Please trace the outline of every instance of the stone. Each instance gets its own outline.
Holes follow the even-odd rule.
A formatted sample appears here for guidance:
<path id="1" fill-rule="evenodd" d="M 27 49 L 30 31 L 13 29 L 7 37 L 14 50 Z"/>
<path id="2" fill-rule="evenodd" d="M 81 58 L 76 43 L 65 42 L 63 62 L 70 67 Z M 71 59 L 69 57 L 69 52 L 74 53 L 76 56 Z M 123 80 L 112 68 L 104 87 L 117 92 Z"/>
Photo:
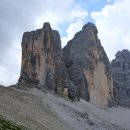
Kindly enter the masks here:
<path id="1" fill-rule="evenodd" d="M 130 52 L 128 50 L 124 49 L 125 50 L 119 51 L 117 52 L 115 56 L 115 58 L 116 59 L 112 60 L 111 65 L 113 80 L 114 88 L 114 96 L 116 101 L 118 105 L 130 107 Z"/>
<path id="2" fill-rule="evenodd" d="M 40 86 L 40 88 L 45 88 L 53 90 L 57 93 L 62 94 L 65 88 L 67 88 L 70 94 L 70 98 L 72 98 L 72 96 L 76 95 L 76 88 L 73 84 L 69 79 L 69 76 L 64 63 L 63 54 L 61 46 L 61 42 L 59 33 L 57 31 L 53 30 L 52 29 L 49 23 L 44 23 L 43 28 L 36 30 L 37 31 L 26 32 L 23 34 L 22 43 L 22 59 L 21 74 L 19 80 L 19 84 L 25 84 L 23 85 L 29 84 L 29 86 L 33 85 Z"/>
<path id="3" fill-rule="evenodd" d="M 111 73 L 110 63 L 108 58 L 99 40 L 97 35 L 98 31 L 96 27 L 93 23 L 89 23 L 85 25 L 84 25 L 82 29 L 82 30 L 75 34 L 74 38 L 68 42 L 66 46 L 64 47 L 63 52 L 66 67 L 68 71 L 70 79 L 77 88 L 79 97 L 91 102 L 91 103 L 96 105 L 100 107 L 108 107 L 113 98 L 113 83 Z"/>

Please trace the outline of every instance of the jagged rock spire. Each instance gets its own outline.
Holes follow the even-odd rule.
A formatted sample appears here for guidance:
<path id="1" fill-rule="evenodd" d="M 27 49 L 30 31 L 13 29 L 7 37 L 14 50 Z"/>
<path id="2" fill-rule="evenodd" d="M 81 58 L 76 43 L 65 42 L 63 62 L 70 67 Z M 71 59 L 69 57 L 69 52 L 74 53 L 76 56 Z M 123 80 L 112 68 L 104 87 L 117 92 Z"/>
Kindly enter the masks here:
<path id="1" fill-rule="evenodd" d="M 43 87 L 54 90 L 54 91 L 60 93 L 58 92 L 63 93 L 65 88 L 68 88 L 69 90 L 70 95 L 71 95 L 71 91 L 72 89 L 74 94 L 76 90 L 75 88 L 76 88 L 70 80 L 63 60 L 63 55 L 61 47 L 61 43 L 60 36 L 58 32 L 54 30 L 52 30 L 50 25 L 47 21 L 45 24 L 44 22 L 43 28 L 35 31 L 29 32 L 25 32 L 22 39 L 22 61 L 21 74 L 19 79 L 19 83 L 22 84 L 31 84 Z"/>
<path id="2" fill-rule="evenodd" d="M 82 29 L 82 30 L 75 34 L 74 38 L 68 42 L 66 47 L 63 49 L 65 62 L 70 78 L 72 81 L 77 87 L 80 97 L 88 101 L 101 107 L 104 107 L 109 105 L 113 97 L 113 87 L 109 60 L 102 46 L 101 45 L 97 35 L 98 31 L 96 27 L 93 23 L 89 23 L 85 25 L 84 25 Z"/>

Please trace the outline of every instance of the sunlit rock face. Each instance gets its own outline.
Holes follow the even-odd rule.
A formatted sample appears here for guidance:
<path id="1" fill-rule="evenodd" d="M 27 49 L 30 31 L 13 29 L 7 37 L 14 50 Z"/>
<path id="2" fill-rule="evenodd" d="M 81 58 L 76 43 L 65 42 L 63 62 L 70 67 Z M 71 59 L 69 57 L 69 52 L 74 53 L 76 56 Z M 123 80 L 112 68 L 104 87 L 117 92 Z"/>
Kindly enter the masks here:
<path id="1" fill-rule="evenodd" d="M 127 50 L 121 50 L 123 51 L 118 51 L 116 54 L 115 58 L 111 63 L 112 73 L 114 85 L 114 96 L 118 104 L 122 106 L 126 106 L 130 107 L 130 52 Z"/>
<path id="2" fill-rule="evenodd" d="M 111 101 L 113 97 L 113 86 L 111 72 L 110 67 L 110 63 L 106 54 L 99 40 L 97 35 L 98 31 L 95 25 L 91 23 L 87 23 L 89 24 L 84 25 L 81 31 L 75 34 L 74 38 L 68 42 L 65 48 L 63 49 L 65 64 L 69 74 L 71 81 L 77 86 L 78 92 L 81 98 L 86 99 L 84 100 L 89 101 L 94 104 L 101 107 L 105 107 L 108 106 Z"/>
<path id="3" fill-rule="evenodd" d="M 72 90 L 76 91 L 75 88 L 76 88 L 70 80 L 63 60 L 63 55 L 61 46 L 61 42 L 59 33 L 51 28 L 49 23 L 44 23 L 43 28 L 39 29 L 35 31 L 30 32 L 26 32 L 23 34 L 22 43 L 22 60 L 21 75 L 19 79 L 19 83 L 22 84 L 34 84 L 38 86 L 44 87 L 49 89 L 53 89 L 56 92 L 60 91 L 61 92 L 65 91 L 64 90 L 64 88 L 68 88 L 69 86 L 69 90 L 74 89 Z"/>

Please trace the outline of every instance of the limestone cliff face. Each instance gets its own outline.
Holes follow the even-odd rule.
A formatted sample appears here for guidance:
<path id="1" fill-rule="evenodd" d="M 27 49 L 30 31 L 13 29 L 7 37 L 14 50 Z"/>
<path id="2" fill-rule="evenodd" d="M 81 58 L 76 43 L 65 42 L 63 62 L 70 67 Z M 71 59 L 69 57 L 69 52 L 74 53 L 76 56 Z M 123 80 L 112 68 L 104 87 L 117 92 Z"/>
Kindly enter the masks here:
<path id="1" fill-rule="evenodd" d="M 21 84 L 25 84 L 29 83 L 48 88 L 49 89 L 55 89 L 53 90 L 57 92 L 59 91 L 63 91 L 65 87 L 71 89 L 71 87 L 74 84 L 70 85 L 70 83 L 68 73 L 67 73 L 63 59 L 63 55 L 61 47 L 61 42 L 59 33 L 51 28 L 49 24 L 50 23 L 44 23 L 43 28 L 35 31 L 30 32 L 26 32 L 23 34 L 22 43 L 22 60 L 21 75 L 19 79 L 19 83 Z"/>
<path id="2" fill-rule="evenodd" d="M 123 50 L 118 52 L 117 51 L 115 59 L 111 62 L 112 73 L 114 84 L 114 95 L 116 100 L 119 105 L 126 106 L 130 107 L 130 52 L 127 50 Z"/>
<path id="3" fill-rule="evenodd" d="M 82 30 L 76 34 L 72 40 L 68 42 L 67 46 L 63 49 L 65 62 L 70 78 L 72 81 L 77 87 L 80 97 L 88 101 L 101 107 L 103 107 L 108 106 L 113 96 L 113 87 L 111 73 L 110 67 L 110 63 L 106 54 L 102 46 L 101 45 L 97 35 L 98 31 L 95 25 L 91 23 L 86 24 L 88 25 L 83 26 Z"/>
<path id="4" fill-rule="evenodd" d="M 101 45 L 97 35 L 98 31 L 94 24 L 90 23 L 84 26 L 81 31 L 76 34 L 72 40 L 68 42 L 67 46 L 62 51 L 61 46 L 61 42 L 59 33 L 51 28 L 49 23 L 44 23 L 43 28 L 30 32 L 24 32 L 22 40 L 22 61 L 21 74 L 19 80 L 19 84 L 29 84 L 29 86 L 33 85 L 40 86 L 41 88 L 45 87 L 45 88 L 54 90 L 55 92 L 63 94 L 65 91 L 69 98 L 74 99 L 80 97 L 88 101 L 101 107 L 105 107 L 108 106 L 110 101 L 113 96 L 113 88 L 111 75 L 110 64 L 105 52 Z M 64 57 L 63 55 L 64 52 Z"/>

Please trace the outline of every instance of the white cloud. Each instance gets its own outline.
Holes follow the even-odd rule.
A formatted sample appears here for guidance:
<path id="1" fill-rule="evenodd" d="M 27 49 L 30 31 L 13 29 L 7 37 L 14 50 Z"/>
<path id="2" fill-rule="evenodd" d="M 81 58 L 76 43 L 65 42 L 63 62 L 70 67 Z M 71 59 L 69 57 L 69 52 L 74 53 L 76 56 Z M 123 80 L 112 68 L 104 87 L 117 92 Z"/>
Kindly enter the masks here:
<path id="1" fill-rule="evenodd" d="M 21 59 L 21 48 L 18 48 L 20 47 L 14 44 L 13 48 L 7 50 L 9 51 L 7 51 L 8 55 L 4 57 L 7 59 L 4 60 L 4 64 L 0 64 L 0 84 L 7 86 L 13 84 L 15 84 L 18 80 L 19 75 L 20 75 Z"/>
<path id="2" fill-rule="evenodd" d="M 71 21 L 70 20 L 73 22 L 77 20 L 83 20 L 88 16 L 88 12 L 82 7 L 79 5 L 75 5 L 70 12 L 68 17 L 66 18 L 70 18 L 67 20 Z"/>
<path id="3" fill-rule="evenodd" d="M 43 7 L 40 14 L 36 17 L 35 17 L 37 28 L 40 28 L 42 25 L 44 21 L 49 21 L 52 27 L 58 29 L 58 25 L 63 23 L 68 19 L 68 15 L 70 11 L 70 10 L 73 6 L 74 4 L 74 0 L 56 0 L 58 1 L 52 0 L 46 0 L 46 5 L 43 4 Z M 43 0 L 39 0 L 41 1 Z M 44 1 L 43 2 L 44 4 Z"/>
<path id="4" fill-rule="evenodd" d="M 115 0 L 115 2 L 111 5 L 106 5 L 101 11 L 97 12 L 93 12 L 91 15 L 93 19 L 94 19 L 96 24 L 99 31 L 99 37 L 101 40 L 102 44 L 104 47 L 111 61 L 113 59 L 116 52 L 125 48 L 130 49 L 130 27 L 129 29 L 130 23 L 130 9 L 129 4 L 130 6 L 130 1 L 128 0 Z"/>
<path id="5" fill-rule="evenodd" d="M 62 37 L 61 41 L 62 39 L 62 47 L 64 47 L 70 39 L 72 39 L 75 33 L 81 30 L 83 23 L 80 21 L 73 23 L 70 24 L 66 32 L 67 32 L 67 36 L 63 37 Z"/>
<path id="6" fill-rule="evenodd" d="M 75 5 L 74 7 L 70 12 L 68 17 L 70 22 L 70 23 L 66 31 L 67 35 L 61 38 L 62 42 L 62 47 L 64 47 L 67 43 L 68 41 L 72 39 L 75 33 L 81 30 L 83 25 L 84 25 L 86 21 L 84 20 L 88 17 L 88 13 L 85 9 L 78 5 Z"/>

